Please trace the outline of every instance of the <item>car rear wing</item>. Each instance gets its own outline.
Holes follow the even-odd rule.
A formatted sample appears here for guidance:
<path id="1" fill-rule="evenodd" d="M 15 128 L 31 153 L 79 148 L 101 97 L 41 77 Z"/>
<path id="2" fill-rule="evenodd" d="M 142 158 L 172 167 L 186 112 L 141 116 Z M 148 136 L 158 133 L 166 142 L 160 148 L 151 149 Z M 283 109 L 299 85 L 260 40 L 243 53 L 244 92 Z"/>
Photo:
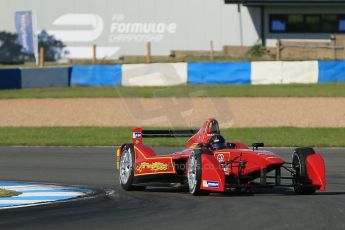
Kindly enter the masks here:
<path id="1" fill-rule="evenodd" d="M 183 137 L 191 137 L 196 134 L 199 130 L 195 130 L 191 129 L 187 130 L 144 130 L 141 128 L 136 128 L 134 129 L 133 130 L 133 143 L 136 144 L 141 144 L 142 142 L 142 138 L 164 138 Z"/>

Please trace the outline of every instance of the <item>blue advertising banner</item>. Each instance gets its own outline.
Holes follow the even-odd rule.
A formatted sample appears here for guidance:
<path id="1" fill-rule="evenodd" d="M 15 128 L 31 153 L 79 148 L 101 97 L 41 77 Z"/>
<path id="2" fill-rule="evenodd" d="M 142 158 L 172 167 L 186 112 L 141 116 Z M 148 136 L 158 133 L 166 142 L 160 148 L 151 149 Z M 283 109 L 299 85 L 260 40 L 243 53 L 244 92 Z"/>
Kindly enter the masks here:
<path id="1" fill-rule="evenodd" d="M 33 27 L 32 12 L 30 11 L 20 11 L 15 13 L 15 20 L 16 30 L 18 34 L 18 38 L 19 42 L 22 46 L 22 51 L 29 54 L 35 54 L 34 35 Z"/>

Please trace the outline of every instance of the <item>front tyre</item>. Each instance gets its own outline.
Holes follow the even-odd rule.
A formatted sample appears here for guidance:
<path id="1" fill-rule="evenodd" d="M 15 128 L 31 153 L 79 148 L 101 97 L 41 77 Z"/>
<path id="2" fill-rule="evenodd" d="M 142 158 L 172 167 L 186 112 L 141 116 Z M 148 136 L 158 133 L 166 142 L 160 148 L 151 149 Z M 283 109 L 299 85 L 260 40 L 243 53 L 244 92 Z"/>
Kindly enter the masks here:
<path id="1" fill-rule="evenodd" d="M 308 195 L 313 194 L 317 191 L 316 190 L 315 186 L 312 186 L 311 183 L 310 179 L 308 178 L 307 167 L 307 157 L 310 155 L 315 154 L 315 151 L 311 148 L 296 148 L 293 154 L 292 159 L 292 166 L 295 171 L 294 179 L 293 180 L 294 190 L 296 194 Z"/>
<path id="2" fill-rule="evenodd" d="M 122 150 L 120 160 L 119 175 L 119 179 L 121 186 L 124 190 L 131 190 L 134 176 L 134 161 L 135 161 L 133 145 L 125 145 Z"/>
<path id="3" fill-rule="evenodd" d="M 119 169 L 119 178 L 120 184 L 123 189 L 127 191 L 132 190 L 141 190 L 145 189 L 145 186 L 135 186 L 133 185 L 134 175 L 135 155 L 134 148 L 132 144 L 129 144 L 124 146 L 121 153 Z"/>
<path id="4" fill-rule="evenodd" d="M 201 155 L 200 153 L 196 153 L 194 150 L 189 157 L 188 162 L 187 178 L 188 180 L 189 192 L 193 195 L 197 196 L 198 195 L 208 195 L 209 193 L 208 191 L 202 190 L 200 189 L 201 185 L 202 172 Z"/>

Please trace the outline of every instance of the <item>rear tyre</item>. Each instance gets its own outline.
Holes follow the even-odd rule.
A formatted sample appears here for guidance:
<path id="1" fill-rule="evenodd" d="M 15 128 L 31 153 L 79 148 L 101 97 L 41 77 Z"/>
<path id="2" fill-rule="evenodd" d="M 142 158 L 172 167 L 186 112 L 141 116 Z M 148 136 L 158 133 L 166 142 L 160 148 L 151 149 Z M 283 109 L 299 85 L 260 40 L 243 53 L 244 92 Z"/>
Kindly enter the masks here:
<path id="1" fill-rule="evenodd" d="M 188 160 L 188 164 L 187 177 L 188 181 L 189 191 L 192 195 L 198 196 L 203 195 L 208 195 L 209 193 L 208 191 L 202 190 L 200 188 L 201 184 L 202 172 L 201 153 L 202 152 L 197 151 L 193 151 L 190 156 Z"/>
<path id="2" fill-rule="evenodd" d="M 119 178 L 120 184 L 123 189 L 127 191 L 134 190 L 144 190 L 146 186 L 139 186 L 133 185 L 134 175 L 135 155 L 133 144 L 129 144 L 124 146 L 121 152 L 120 162 L 119 173 Z"/>
<path id="3" fill-rule="evenodd" d="M 307 167 L 307 157 L 310 155 L 315 154 L 315 151 L 311 148 L 296 148 L 293 154 L 292 159 L 292 166 L 296 173 L 293 180 L 294 190 L 296 194 L 308 195 L 313 194 L 314 194 L 316 190 L 315 186 L 312 186 L 311 183 L 310 179 L 308 178 Z"/>

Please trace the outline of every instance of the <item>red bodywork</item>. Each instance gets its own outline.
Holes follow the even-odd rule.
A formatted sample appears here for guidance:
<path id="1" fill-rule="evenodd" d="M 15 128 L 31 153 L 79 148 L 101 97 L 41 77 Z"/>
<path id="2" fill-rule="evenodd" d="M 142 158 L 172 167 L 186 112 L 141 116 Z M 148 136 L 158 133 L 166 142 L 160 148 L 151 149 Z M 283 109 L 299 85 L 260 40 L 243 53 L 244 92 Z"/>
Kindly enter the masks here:
<path id="1" fill-rule="evenodd" d="M 319 190 L 324 191 L 326 187 L 326 182 L 325 165 L 324 161 L 321 155 L 317 153 L 307 157 L 307 168 L 308 176 L 311 181 L 312 185 L 317 187 Z"/>
<path id="2" fill-rule="evenodd" d="M 249 149 L 246 145 L 235 142 L 227 144 L 232 148 L 222 149 L 217 151 L 213 151 L 211 155 L 201 154 L 202 168 L 202 182 L 200 186 L 201 189 L 217 192 L 224 192 L 227 188 L 235 187 L 239 184 L 243 186 L 249 185 L 256 179 L 260 178 L 260 172 L 265 171 L 265 173 L 281 168 L 286 163 L 281 157 L 269 151 Z M 142 137 L 142 128 L 135 128 L 133 131 L 133 142 L 135 154 L 135 164 L 134 174 L 136 183 L 151 182 L 186 182 L 186 169 L 189 156 L 196 149 L 200 148 L 200 144 L 207 143 L 213 135 L 219 134 L 218 122 L 214 119 L 208 119 L 204 124 L 200 130 L 187 141 L 185 150 L 166 155 L 161 155 L 157 156 L 151 148 L 143 144 Z M 324 161 L 320 154 L 315 154 L 307 158 L 307 166 L 308 174 L 313 186 L 320 190 L 325 190 L 325 172 Z M 233 165 L 223 164 L 223 162 L 229 162 L 234 161 Z M 121 152 L 122 145 L 118 151 L 118 160 Z M 245 161 L 245 167 L 239 165 Z"/>

